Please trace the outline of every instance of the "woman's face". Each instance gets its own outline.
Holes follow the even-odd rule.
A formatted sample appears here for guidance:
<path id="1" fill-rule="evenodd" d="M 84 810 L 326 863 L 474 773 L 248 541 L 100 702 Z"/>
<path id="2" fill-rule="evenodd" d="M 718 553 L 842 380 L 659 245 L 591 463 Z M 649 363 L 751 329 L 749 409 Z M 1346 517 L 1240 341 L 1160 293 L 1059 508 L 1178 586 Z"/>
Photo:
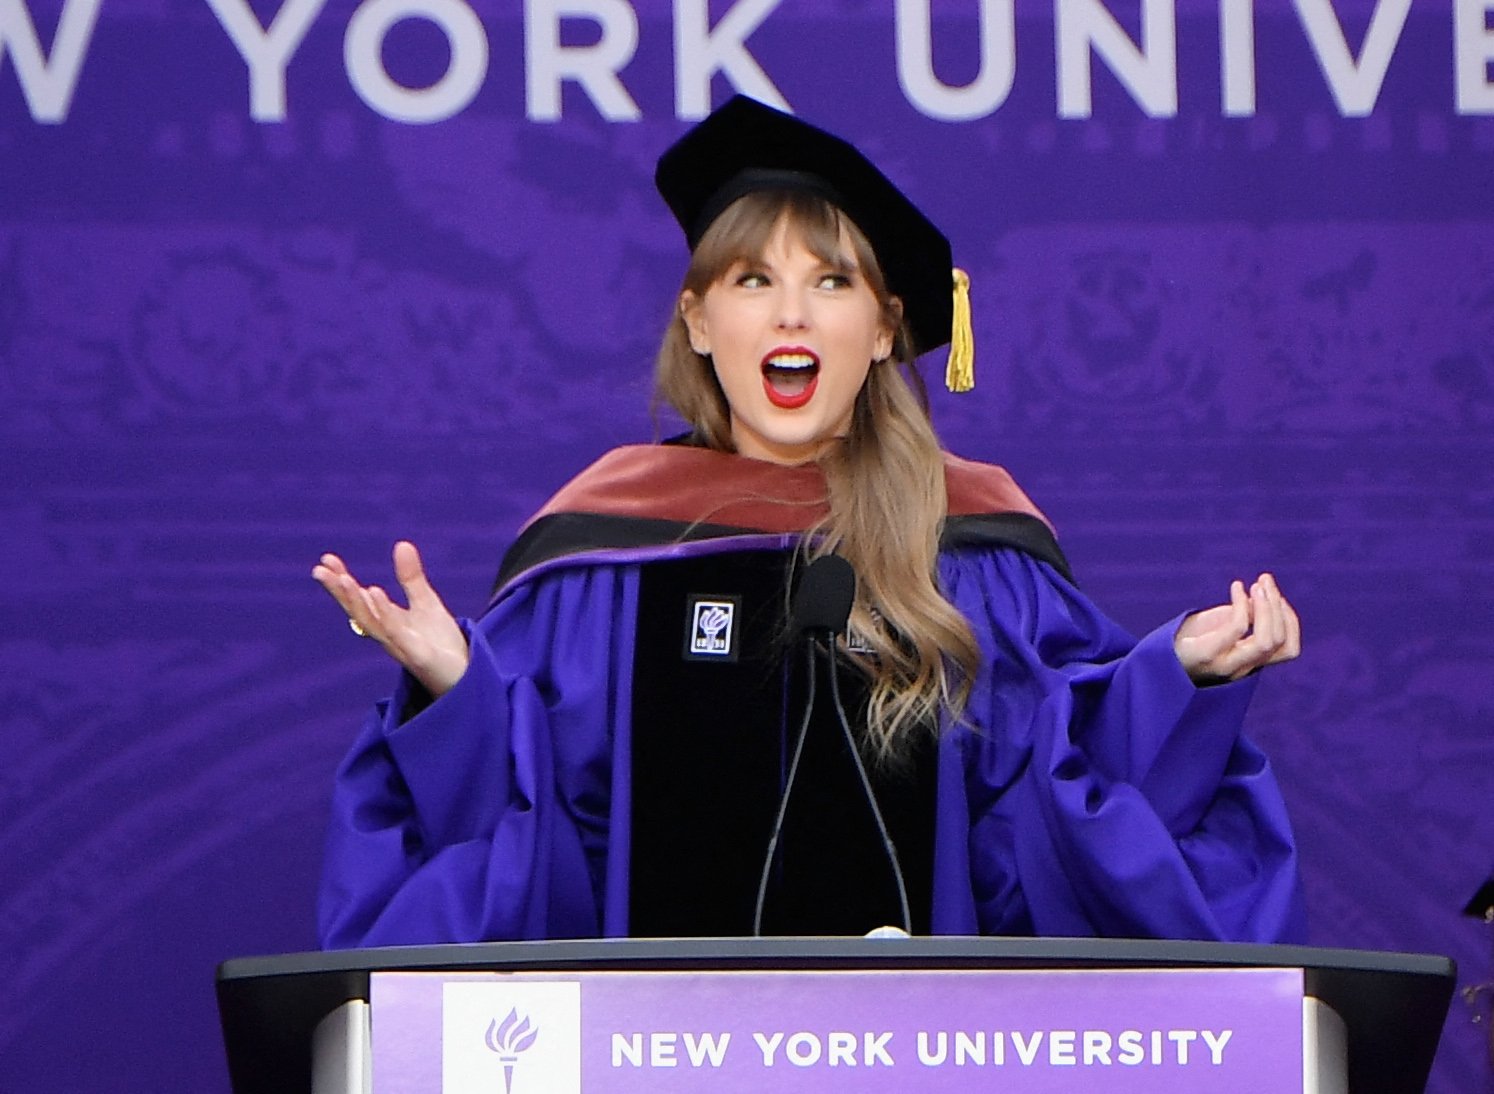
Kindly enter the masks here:
<path id="1" fill-rule="evenodd" d="M 732 440 L 740 455 L 793 465 L 813 459 L 826 444 L 849 430 L 854 403 L 872 363 L 890 355 L 893 336 L 875 294 L 853 258 L 855 252 L 847 232 L 841 229 L 839 262 L 827 262 L 812 253 L 786 219 L 780 219 L 758 261 L 739 260 L 701 294 L 686 290 L 680 305 L 694 351 L 709 355 L 729 406 Z"/>

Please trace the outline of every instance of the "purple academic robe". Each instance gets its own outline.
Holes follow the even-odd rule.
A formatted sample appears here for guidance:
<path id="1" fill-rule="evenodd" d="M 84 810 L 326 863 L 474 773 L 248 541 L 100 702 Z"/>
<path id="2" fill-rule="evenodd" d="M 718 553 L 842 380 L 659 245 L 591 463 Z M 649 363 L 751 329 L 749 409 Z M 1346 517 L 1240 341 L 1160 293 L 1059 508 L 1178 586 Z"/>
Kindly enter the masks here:
<path id="1" fill-rule="evenodd" d="M 1241 720 L 1256 680 L 1197 689 L 1172 652 L 1177 619 L 1137 642 L 1108 620 L 1055 567 L 1015 548 L 985 545 L 945 550 L 938 569 L 944 592 L 971 624 L 984 656 L 962 723 L 944 726 L 938 747 L 931 925 L 935 933 L 1204 939 L 1265 942 L 1303 941 L 1305 922 L 1296 853 L 1284 804 L 1264 755 L 1241 735 Z M 370 717 L 337 775 L 319 911 L 323 947 L 628 935 L 631 685 L 640 567 L 654 560 L 797 543 L 794 534 L 732 536 L 664 546 L 603 549 L 550 559 L 509 581 L 481 619 L 464 623 L 470 640 L 471 667 L 450 692 L 401 722 L 412 696 L 409 678 Z"/>

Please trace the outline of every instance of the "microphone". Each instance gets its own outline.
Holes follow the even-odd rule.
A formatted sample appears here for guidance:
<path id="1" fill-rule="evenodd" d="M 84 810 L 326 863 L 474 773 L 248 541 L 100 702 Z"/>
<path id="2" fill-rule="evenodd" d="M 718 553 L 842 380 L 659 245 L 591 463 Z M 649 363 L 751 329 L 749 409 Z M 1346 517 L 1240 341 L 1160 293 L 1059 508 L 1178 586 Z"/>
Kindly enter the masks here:
<path id="1" fill-rule="evenodd" d="M 831 692 L 838 720 L 890 864 L 899 898 L 904 930 L 911 935 L 911 919 L 905 883 L 896 852 L 879 808 L 839 695 L 838 675 L 834 661 L 834 636 L 845 632 L 855 595 L 855 571 L 849 562 L 839 555 L 829 554 L 812 561 L 805 569 L 789 608 L 793 636 L 809 636 L 806 646 L 808 683 L 804 716 L 799 730 L 784 789 L 769 840 L 757 894 L 753 928 L 753 937 L 760 937 L 767 886 L 799 766 L 815 702 L 816 662 L 816 637 L 824 636 L 829 651 Z"/>
<path id="2" fill-rule="evenodd" d="M 790 617 L 793 633 L 796 637 L 803 634 L 832 636 L 845 632 L 854 599 L 856 578 L 852 565 L 840 555 L 829 554 L 814 560 L 806 568 L 791 602 Z"/>

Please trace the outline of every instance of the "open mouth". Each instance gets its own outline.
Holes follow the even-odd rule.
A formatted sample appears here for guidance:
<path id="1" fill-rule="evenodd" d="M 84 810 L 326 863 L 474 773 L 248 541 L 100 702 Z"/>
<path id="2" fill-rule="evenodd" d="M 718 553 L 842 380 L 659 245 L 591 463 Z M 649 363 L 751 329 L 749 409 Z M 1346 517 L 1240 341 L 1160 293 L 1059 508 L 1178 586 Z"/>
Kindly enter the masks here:
<path id="1" fill-rule="evenodd" d="M 820 365 L 816 355 L 805 349 L 794 348 L 776 350 L 762 361 L 762 370 L 765 395 L 775 407 L 786 409 L 798 408 L 809 402 L 815 392 Z"/>

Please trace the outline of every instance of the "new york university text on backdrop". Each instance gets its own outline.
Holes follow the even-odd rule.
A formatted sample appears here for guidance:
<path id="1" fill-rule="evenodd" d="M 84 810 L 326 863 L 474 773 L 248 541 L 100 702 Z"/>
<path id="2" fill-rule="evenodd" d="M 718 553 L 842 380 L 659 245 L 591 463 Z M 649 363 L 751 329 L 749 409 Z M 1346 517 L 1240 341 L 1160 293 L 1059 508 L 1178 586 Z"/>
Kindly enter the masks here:
<path id="1" fill-rule="evenodd" d="M 1146 117 L 1171 118 L 1179 110 L 1178 17 L 1205 19 L 1217 30 L 1220 114 L 1240 118 L 1255 114 L 1258 84 L 1269 77 L 1256 31 L 1261 17 L 1290 22 L 1317 60 L 1326 93 L 1343 117 L 1371 114 L 1411 14 L 1412 0 L 1375 0 L 1362 35 L 1348 33 L 1332 0 L 1141 0 L 1133 34 L 1101 0 L 1051 0 L 1052 62 L 1019 66 L 1016 0 L 966 0 L 957 16 L 932 19 L 932 0 L 893 0 L 893 18 L 884 31 L 892 36 L 896 78 L 907 101 L 926 117 L 966 122 L 999 112 L 1024 70 L 1053 81 L 1054 109 L 1061 118 L 1086 118 L 1093 112 L 1092 78 L 1097 65 L 1111 74 Z M 706 0 L 522 0 L 522 18 L 481 17 L 468 0 L 363 0 L 351 14 L 342 35 L 342 64 L 349 83 L 368 108 L 393 121 L 424 125 L 448 119 L 470 106 L 488 78 L 491 45 L 498 36 L 522 38 L 525 115 L 538 123 L 561 119 L 563 86 L 574 84 L 603 118 L 624 123 L 644 116 L 629 84 L 629 67 L 645 35 L 668 36 L 673 53 L 674 114 L 681 119 L 701 118 L 709 111 L 712 79 L 719 74 L 737 90 L 791 110 L 771 71 L 753 52 L 751 36 L 773 20 L 792 17 L 793 0 L 736 0 L 712 25 Z M 63 0 L 54 27 L 39 28 L 27 0 L 0 0 L 0 70 L 15 73 L 0 80 L 0 109 L 18 89 L 33 122 L 65 123 L 107 0 Z M 300 47 L 328 0 L 284 0 L 265 26 L 246 0 L 204 0 L 245 63 L 249 117 L 270 124 L 287 118 L 286 71 L 301 59 Z M 1494 115 L 1494 0 L 1455 0 L 1431 17 L 1446 23 L 1448 109 L 1462 115 Z M 385 68 L 381 48 L 393 27 L 409 19 L 437 27 L 449 50 L 443 73 L 425 87 L 405 87 Z M 965 83 L 946 83 L 935 71 L 934 54 L 945 33 L 978 42 L 979 68 Z M 562 37 L 567 25 L 585 24 L 585 45 Z M 833 36 L 833 21 L 807 22 Z"/>

